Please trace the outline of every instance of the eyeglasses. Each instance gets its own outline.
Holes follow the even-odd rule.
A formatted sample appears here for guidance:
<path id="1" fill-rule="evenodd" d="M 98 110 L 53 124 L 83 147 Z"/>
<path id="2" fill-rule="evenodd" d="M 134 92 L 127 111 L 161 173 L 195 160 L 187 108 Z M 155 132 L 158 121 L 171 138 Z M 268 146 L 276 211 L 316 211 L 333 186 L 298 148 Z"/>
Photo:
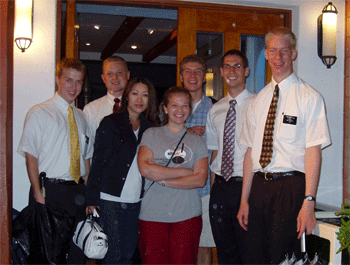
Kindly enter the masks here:
<path id="1" fill-rule="evenodd" d="M 239 63 L 232 65 L 233 66 L 226 64 L 222 67 L 224 70 L 228 70 L 232 69 L 237 70 L 237 69 L 241 69 L 244 67 L 240 64 Z"/>

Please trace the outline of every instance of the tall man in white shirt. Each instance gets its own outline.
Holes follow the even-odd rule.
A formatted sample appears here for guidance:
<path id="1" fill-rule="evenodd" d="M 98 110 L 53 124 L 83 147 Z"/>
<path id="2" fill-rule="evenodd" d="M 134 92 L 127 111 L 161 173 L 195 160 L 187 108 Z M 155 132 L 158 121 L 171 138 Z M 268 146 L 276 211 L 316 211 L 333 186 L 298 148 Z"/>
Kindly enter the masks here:
<path id="1" fill-rule="evenodd" d="M 286 28 L 275 28 L 266 34 L 265 40 L 266 44 L 265 56 L 268 61 L 272 71 L 273 79 L 252 101 L 248 109 L 240 143 L 248 147 L 244 162 L 244 179 L 240 210 L 237 217 L 242 227 L 247 231 L 250 263 L 277 264 L 284 260 L 287 253 L 300 255 L 300 239 L 303 233 L 310 234 L 315 226 L 316 222 L 314 211 L 321 164 L 321 148 L 327 147 L 331 143 L 323 98 L 316 90 L 299 78 L 293 72 L 293 61 L 297 58 L 296 38 L 293 32 Z M 272 126 L 269 137 L 265 137 L 268 133 L 264 125 L 272 120 Z M 275 115 L 274 119 L 267 118 L 267 113 Z M 277 104 L 277 109 L 271 106 Z"/>
<path id="2" fill-rule="evenodd" d="M 236 217 L 240 204 L 243 175 L 243 160 L 247 147 L 239 144 L 238 140 L 241 133 L 243 120 L 248 106 L 254 95 L 246 89 L 246 78 L 249 73 L 248 61 L 245 55 L 241 52 L 237 50 L 230 50 L 224 54 L 220 70 L 228 89 L 228 94 L 211 108 L 208 114 L 206 127 L 207 141 L 207 148 L 212 151 L 210 167 L 212 188 L 210 195 L 210 204 L 209 208 L 210 220 L 216 246 L 218 259 L 219 264 L 238 264 L 245 263 L 245 232 L 240 226 Z M 230 154 L 227 153 L 226 147 L 230 147 Z"/>
<path id="3" fill-rule="evenodd" d="M 101 120 L 106 116 L 115 112 L 119 105 L 123 92 L 130 77 L 130 72 L 127 65 L 126 61 L 122 58 L 117 56 L 111 56 L 104 60 L 102 68 L 102 73 L 101 77 L 107 88 L 107 94 L 104 96 L 91 102 L 85 106 L 83 110 L 87 117 L 87 119 L 93 133 L 92 141 L 94 142 L 95 136 L 96 131 L 99 125 Z"/>
<path id="4" fill-rule="evenodd" d="M 90 159 L 92 155 L 92 147 L 90 139 L 90 130 L 83 112 L 74 106 L 74 102 L 81 91 L 86 70 L 84 65 L 77 59 L 64 59 L 57 64 L 56 73 L 56 82 L 58 89 L 54 97 L 31 108 L 27 114 L 22 135 L 18 149 L 19 153 L 25 157 L 28 175 L 31 184 L 30 203 L 37 202 L 48 206 L 55 210 L 66 213 L 76 222 L 82 220 L 85 216 L 85 184 L 90 167 Z M 65 239 L 58 262 L 58 263 L 66 263 L 66 255 L 71 237 Z M 45 181 L 46 197 L 41 193 L 39 178 L 39 172 L 45 172 L 47 177 Z M 68 257 L 68 261 L 82 262 L 85 260 L 76 260 L 77 253 Z"/>
<path id="5" fill-rule="evenodd" d="M 205 76 L 207 68 L 204 60 L 197 55 L 188 55 L 180 62 L 180 78 L 183 84 L 183 87 L 189 91 L 192 97 L 192 112 L 190 116 L 186 121 L 185 126 L 187 126 L 189 133 L 193 133 L 203 137 L 205 140 L 205 128 L 207 115 L 209 110 L 213 104 L 212 100 L 203 93 L 203 86 L 206 80 Z M 215 245 L 211 229 L 209 218 L 210 178 L 204 188 L 200 188 L 202 204 L 202 217 L 203 225 L 199 245 L 197 264 L 212 264 L 212 249 Z"/>

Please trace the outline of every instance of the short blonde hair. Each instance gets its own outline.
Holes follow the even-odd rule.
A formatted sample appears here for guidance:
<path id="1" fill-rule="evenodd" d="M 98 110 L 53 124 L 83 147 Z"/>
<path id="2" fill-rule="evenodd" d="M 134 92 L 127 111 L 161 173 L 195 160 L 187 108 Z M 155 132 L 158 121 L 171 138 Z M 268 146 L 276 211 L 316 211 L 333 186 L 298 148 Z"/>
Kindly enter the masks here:
<path id="1" fill-rule="evenodd" d="M 286 38 L 289 42 L 291 47 L 294 49 L 296 48 L 297 40 L 296 36 L 295 35 L 289 28 L 283 27 L 277 27 L 275 28 L 270 30 L 265 36 L 265 44 L 267 48 L 268 44 L 268 43 L 270 39 L 274 36 L 282 36 Z"/>
<path id="2" fill-rule="evenodd" d="M 118 56 L 111 56 L 109 57 L 103 61 L 102 69 L 102 73 L 104 73 L 105 65 L 108 63 L 114 62 L 118 62 L 118 61 L 122 62 L 125 67 L 126 71 L 128 71 L 128 69 L 127 62 L 122 58 Z"/>

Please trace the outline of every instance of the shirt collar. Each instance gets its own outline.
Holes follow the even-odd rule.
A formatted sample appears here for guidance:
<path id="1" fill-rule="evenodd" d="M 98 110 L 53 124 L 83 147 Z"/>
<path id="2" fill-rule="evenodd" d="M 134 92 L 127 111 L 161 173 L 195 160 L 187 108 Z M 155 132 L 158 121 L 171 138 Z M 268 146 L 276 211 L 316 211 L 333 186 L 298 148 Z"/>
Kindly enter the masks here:
<path id="1" fill-rule="evenodd" d="M 279 83 L 278 84 L 280 91 L 283 92 L 288 88 L 295 82 L 296 82 L 297 78 L 296 74 L 293 72 L 292 74 L 283 80 Z M 272 77 L 272 83 L 273 89 L 277 84 L 277 83 Z"/>
<path id="2" fill-rule="evenodd" d="M 69 104 L 56 92 L 53 98 L 54 101 L 61 110 L 62 108 L 62 110 L 67 112 L 68 110 L 69 105 L 72 105 L 70 106 L 74 107 L 74 102 L 73 102 L 70 104 Z"/>
<path id="3" fill-rule="evenodd" d="M 236 105 L 240 106 L 239 105 L 249 96 L 249 92 L 246 88 L 235 98 L 231 97 L 229 93 L 228 93 L 226 97 L 228 105 L 231 100 L 235 99 L 237 103 Z"/>
<path id="4" fill-rule="evenodd" d="M 114 105 L 114 101 L 115 97 L 109 93 L 107 91 L 107 98 L 110 103 Z M 118 98 L 121 100 L 121 97 Z"/>

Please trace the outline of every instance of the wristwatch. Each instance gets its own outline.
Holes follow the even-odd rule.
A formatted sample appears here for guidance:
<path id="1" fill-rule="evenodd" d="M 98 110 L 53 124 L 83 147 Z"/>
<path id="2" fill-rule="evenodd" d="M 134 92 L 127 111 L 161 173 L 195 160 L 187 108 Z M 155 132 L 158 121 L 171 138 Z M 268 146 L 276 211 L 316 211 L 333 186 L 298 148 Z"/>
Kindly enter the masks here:
<path id="1" fill-rule="evenodd" d="M 303 199 L 310 201 L 316 201 L 316 198 L 310 195 L 309 196 L 305 196 L 305 198 Z"/>
<path id="2" fill-rule="evenodd" d="M 165 186 L 165 180 L 162 180 L 161 185 L 164 186 Z"/>

